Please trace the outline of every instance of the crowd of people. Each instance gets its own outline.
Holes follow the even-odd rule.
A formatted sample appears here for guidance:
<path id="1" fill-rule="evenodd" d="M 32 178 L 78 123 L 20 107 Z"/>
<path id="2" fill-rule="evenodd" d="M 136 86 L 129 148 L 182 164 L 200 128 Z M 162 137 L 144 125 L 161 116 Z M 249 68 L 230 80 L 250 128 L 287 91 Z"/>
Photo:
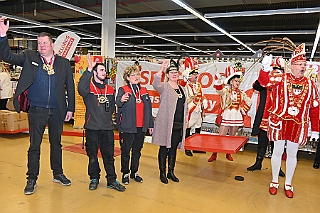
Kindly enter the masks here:
<path id="1" fill-rule="evenodd" d="M 142 184 L 143 179 L 139 172 L 139 163 L 146 133 L 152 134 L 152 143 L 158 145 L 159 180 L 163 183 L 180 182 L 174 171 L 178 148 L 184 150 L 185 138 L 200 131 L 207 106 L 207 100 L 197 79 L 199 74 L 198 63 L 188 55 L 180 62 L 164 60 L 160 69 L 155 75 L 152 85 L 161 97 L 159 108 L 155 121 L 152 115 L 152 105 L 147 89 L 140 84 L 140 75 L 141 67 L 138 62 L 124 69 L 123 78 L 125 85 L 118 89 L 116 97 L 114 88 L 108 84 L 106 66 L 102 63 L 96 63 L 88 53 L 88 67 L 81 77 L 77 88 L 84 101 L 86 109 L 84 129 L 86 137 L 85 147 L 88 159 L 89 190 L 96 190 L 99 184 L 101 171 L 97 155 L 100 148 L 107 181 L 107 187 L 121 192 L 125 191 L 131 179 Z M 269 194 L 276 195 L 279 185 L 278 176 L 285 177 L 284 190 L 288 198 L 294 197 L 292 181 L 297 162 L 298 145 L 305 145 L 308 139 L 319 139 L 319 104 L 318 89 L 315 83 L 303 75 L 306 69 L 306 58 L 303 43 L 294 52 L 290 61 L 290 70 L 286 72 L 284 59 L 267 55 L 263 58 L 258 78 L 253 85 L 253 89 L 261 94 L 253 126 L 252 135 L 258 136 L 258 145 L 256 162 L 246 169 L 250 171 L 261 170 L 266 148 L 269 142 L 275 145 L 271 160 L 272 168 L 272 180 L 269 186 Z M 50 163 L 53 174 L 53 181 L 65 186 L 71 185 L 71 181 L 65 176 L 62 167 L 61 137 L 63 129 L 63 122 L 71 120 L 75 107 L 75 87 L 71 67 L 68 60 L 55 54 L 53 50 L 54 44 L 51 34 L 41 32 L 38 36 L 38 51 L 27 50 L 19 54 L 12 53 L 6 35 L 9 28 L 9 21 L 5 23 L 6 17 L 0 17 L 0 58 L 6 62 L 23 67 L 14 97 L 14 107 L 17 112 L 28 110 L 30 141 L 28 152 L 27 184 L 23 192 L 28 195 L 34 193 L 39 175 L 40 147 L 46 126 L 48 126 L 50 147 Z M 215 77 L 214 86 L 220 96 L 221 110 L 216 120 L 220 127 L 219 135 L 236 135 L 238 128 L 244 125 L 244 118 L 252 104 L 251 98 L 239 88 L 244 75 L 244 69 L 239 62 L 226 69 L 224 81 L 218 72 Z M 113 115 L 117 108 L 116 124 L 120 134 L 122 185 L 117 179 L 114 162 L 114 130 Z M 286 175 L 281 169 L 281 160 L 285 146 L 287 155 L 286 166 Z M 21 100 L 27 90 L 28 108 L 21 106 Z M 313 167 L 318 169 L 320 161 L 319 146 Z M 213 153 L 207 161 L 211 162 L 217 159 L 217 153 Z M 233 161 L 231 154 L 227 152 L 226 157 L 229 161 Z M 1 75 L 8 77 L 1 64 Z M 1 92 L 1 98 L 8 99 L 11 94 L 5 95 Z M 193 156 L 191 150 L 186 150 L 187 156 Z M 183 67 L 181 80 L 180 67 Z"/>

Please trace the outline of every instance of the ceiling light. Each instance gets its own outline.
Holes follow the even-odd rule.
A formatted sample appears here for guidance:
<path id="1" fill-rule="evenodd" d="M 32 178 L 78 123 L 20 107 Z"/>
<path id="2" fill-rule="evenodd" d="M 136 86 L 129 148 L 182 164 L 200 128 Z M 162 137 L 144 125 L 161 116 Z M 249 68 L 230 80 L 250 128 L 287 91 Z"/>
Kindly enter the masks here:
<path id="1" fill-rule="evenodd" d="M 284 14 L 288 15 L 293 14 L 297 14 L 308 13 L 306 14 L 313 13 L 319 13 L 320 9 L 320 7 L 317 7 L 313 8 L 301 8 L 283 9 L 273 10 L 253 11 L 231 12 L 223 13 L 208 13 L 203 16 L 206 18 L 224 18 L 229 17 L 227 18 L 233 17 L 237 17 L 242 16 L 240 17 L 251 16 L 257 16 L 276 15 Z"/>
<path id="2" fill-rule="evenodd" d="M 256 51 L 255 51 L 245 44 L 233 36 L 217 25 L 206 18 L 200 13 L 196 10 L 188 5 L 182 1 L 178 0 L 171 0 L 182 7 L 197 17 L 205 22 L 219 31 L 226 35 L 233 40 L 250 50 L 251 52 L 256 53 Z"/>
<path id="3" fill-rule="evenodd" d="M 44 0 L 44 1 L 61 6 L 69 9 L 72 10 L 85 14 L 91 16 L 101 19 L 102 19 L 102 15 L 93 12 L 79 7 L 74 6 L 76 5 L 69 4 L 65 2 L 57 0 Z"/>

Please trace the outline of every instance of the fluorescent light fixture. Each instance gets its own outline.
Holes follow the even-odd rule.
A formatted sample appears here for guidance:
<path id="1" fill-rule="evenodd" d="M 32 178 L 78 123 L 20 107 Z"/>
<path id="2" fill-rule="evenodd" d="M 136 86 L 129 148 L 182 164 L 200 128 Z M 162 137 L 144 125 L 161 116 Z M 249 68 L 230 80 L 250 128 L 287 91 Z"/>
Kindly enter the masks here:
<path id="1" fill-rule="evenodd" d="M 241 45 L 245 47 L 251 51 L 252 53 L 256 53 L 256 51 L 255 51 L 245 44 L 236 38 L 220 27 L 211 21 L 206 18 L 200 13 L 196 10 L 188 5 L 182 1 L 178 0 L 171 0 L 174 2 L 194 15 L 211 26 L 224 34 Z"/>
<path id="2" fill-rule="evenodd" d="M 192 15 L 177 15 L 179 16 L 173 15 L 175 16 L 159 16 L 145 17 L 127 18 L 120 18 L 116 19 L 116 22 L 119 23 L 138 22 L 155 21 L 164 21 L 181 20 L 194 19 L 196 18 Z"/>
<path id="3" fill-rule="evenodd" d="M 76 11 L 87 15 L 95 17 L 99 19 L 102 19 L 102 15 L 93 12 L 76 6 L 71 4 L 69 4 L 65 2 L 57 0 L 43 0 L 50 3 L 55 4 L 62 7 L 68 8 L 68 9 Z"/>
<path id="4" fill-rule="evenodd" d="M 258 16 L 265 16 L 276 15 L 280 15 L 287 14 L 285 15 L 295 14 L 299 14 L 308 13 L 306 14 L 313 13 L 319 13 L 320 9 L 320 7 L 317 7 L 313 8 L 301 8 L 283 9 L 273 10 L 253 11 L 234 12 L 222 13 L 208 13 L 203 16 L 206 18 L 224 18 L 237 17 Z"/>
<path id="5" fill-rule="evenodd" d="M 316 35 L 314 42 L 312 51 L 311 55 L 311 59 L 313 59 L 315 53 L 318 46 L 320 35 L 320 20 L 318 26 L 318 27 Z"/>

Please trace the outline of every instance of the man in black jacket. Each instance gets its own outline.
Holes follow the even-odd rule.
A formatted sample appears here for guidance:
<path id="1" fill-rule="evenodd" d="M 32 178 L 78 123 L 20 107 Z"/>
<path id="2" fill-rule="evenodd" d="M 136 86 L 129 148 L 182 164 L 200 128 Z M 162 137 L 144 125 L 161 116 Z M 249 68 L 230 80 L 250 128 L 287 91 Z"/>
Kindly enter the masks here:
<path id="1" fill-rule="evenodd" d="M 259 104 L 253 125 L 251 136 L 258 136 L 258 146 L 256 159 L 255 163 L 251 166 L 246 169 L 249 171 L 261 170 L 262 166 L 262 162 L 264 158 L 269 141 L 267 134 L 266 127 L 266 118 L 264 117 L 267 110 L 268 110 L 268 106 L 266 106 L 266 102 L 271 93 L 271 88 L 262 87 L 259 82 L 260 81 L 256 80 L 253 85 L 253 89 L 259 92 L 260 94 Z M 283 68 L 279 64 L 278 66 L 274 65 L 273 69 L 278 71 L 276 72 L 283 72 Z M 280 167 L 279 176 L 283 177 L 286 175 L 285 174 Z M 274 142 L 270 142 L 271 144 Z"/>
<path id="2" fill-rule="evenodd" d="M 106 174 L 107 182 L 107 187 L 123 192 L 126 188 L 119 183 L 116 179 L 116 176 L 114 164 L 114 128 L 112 119 L 112 115 L 115 110 L 114 88 L 107 84 L 106 77 L 106 70 L 104 64 L 92 61 L 90 54 L 87 55 L 88 63 L 88 67 L 81 77 L 78 84 L 78 92 L 83 98 L 86 108 L 85 123 L 84 127 L 86 130 L 86 148 L 87 156 L 89 157 L 88 172 L 90 179 L 89 190 L 96 190 L 98 186 L 100 178 L 100 169 L 97 155 L 99 146 L 102 156 L 104 165 L 107 175 Z"/>
<path id="3" fill-rule="evenodd" d="M 50 148 L 50 162 L 53 173 L 53 181 L 66 186 L 70 185 L 71 181 L 63 174 L 62 163 L 61 137 L 63 129 L 63 123 L 70 120 L 74 111 L 75 105 L 74 82 L 70 62 L 66 59 L 54 54 L 53 48 L 54 46 L 51 35 L 47 33 L 40 33 L 38 36 L 38 51 L 27 50 L 20 54 L 13 54 L 9 46 L 6 34 L 9 28 L 9 20 L 5 24 L 6 17 L 0 17 L 0 57 L 5 61 L 11 64 L 23 67 L 18 83 L 14 97 L 14 106 L 16 111 L 20 112 L 19 96 L 28 90 L 28 97 L 30 104 L 28 119 L 29 119 L 30 144 L 28 152 L 28 161 L 27 184 L 24 190 L 24 194 L 33 194 L 39 173 L 40 147 L 46 126 L 48 125 Z"/>

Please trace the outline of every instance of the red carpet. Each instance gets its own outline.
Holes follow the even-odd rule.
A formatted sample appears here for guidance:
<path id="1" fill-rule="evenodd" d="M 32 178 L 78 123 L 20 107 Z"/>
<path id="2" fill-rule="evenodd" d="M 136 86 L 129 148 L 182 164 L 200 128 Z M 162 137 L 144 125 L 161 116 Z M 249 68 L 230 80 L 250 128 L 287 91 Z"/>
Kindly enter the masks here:
<path id="1" fill-rule="evenodd" d="M 86 151 L 84 147 L 84 149 L 82 149 L 82 143 L 78 143 L 80 144 L 77 144 L 61 148 L 64 150 L 72 152 L 86 155 Z M 114 156 L 119 156 L 121 153 L 121 151 L 119 147 L 115 147 L 114 150 Z M 102 157 L 99 149 L 98 151 L 98 157 L 100 158 Z"/>

